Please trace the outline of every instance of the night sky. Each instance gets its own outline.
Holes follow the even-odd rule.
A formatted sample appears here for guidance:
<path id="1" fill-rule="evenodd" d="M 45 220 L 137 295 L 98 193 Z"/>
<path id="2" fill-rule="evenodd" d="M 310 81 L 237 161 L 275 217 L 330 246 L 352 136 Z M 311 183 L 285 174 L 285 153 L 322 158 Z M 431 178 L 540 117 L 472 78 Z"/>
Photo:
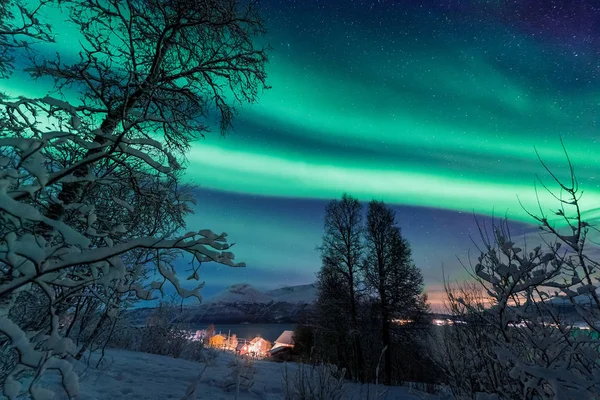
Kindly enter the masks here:
<path id="1" fill-rule="evenodd" d="M 236 255 L 248 262 L 247 270 L 212 275 L 206 266 L 207 287 L 223 282 L 245 281 L 264 286 L 312 282 L 321 262 L 315 248 L 321 240 L 324 203 L 346 191 L 362 200 L 381 199 L 395 205 L 401 227 L 412 245 L 415 261 L 422 270 L 433 299 L 442 279 L 442 264 L 446 274 L 457 280 L 466 276 L 457 258 L 475 250 L 470 237 L 478 238 L 473 212 L 480 216 L 509 217 L 512 221 L 532 222 L 517 202 L 517 194 L 529 209 L 536 210 L 534 186 L 536 174 L 544 175 L 534 149 L 562 176 L 567 172 L 560 142 L 562 136 L 585 192 L 584 203 L 590 209 L 599 203 L 597 121 L 600 98 L 600 11 L 595 2 L 508 1 L 307 1 L 263 2 L 268 21 L 269 41 L 274 49 L 268 71 L 271 88 L 256 106 L 245 109 L 236 122 L 236 132 L 224 139 L 212 137 L 199 144 L 190 158 L 190 178 L 208 190 L 199 191 L 198 213 L 191 221 L 225 229 L 237 243 Z M 514 222 L 513 234 L 535 232 L 535 227 Z M 542 194 L 548 209 L 556 204 Z"/>
<path id="2" fill-rule="evenodd" d="M 238 260 L 248 263 L 244 270 L 204 264 L 202 278 L 206 280 L 205 296 L 233 283 L 247 282 L 262 288 L 313 282 L 320 263 L 315 247 L 320 244 L 325 202 L 347 192 L 366 202 L 374 198 L 394 204 L 400 226 L 413 248 L 414 260 L 423 272 L 433 299 L 441 281 L 443 264 L 445 273 L 456 280 L 466 275 L 456 260 L 474 249 L 469 236 L 477 236 L 473 212 L 489 224 L 489 215 L 512 219 L 516 235 L 536 231 L 516 198 L 532 209 L 536 207 L 533 184 L 536 174 L 544 173 L 534 149 L 563 177 L 566 170 L 559 138 L 564 140 L 585 193 L 583 203 L 591 216 L 600 199 L 597 119 L 600 108 L 600 9 L 596 0 L 566 1 L 534 0 L 523 1 L 483 0 L 429 1 L 271 0 L 262 3 L 269 33 L 263 41 L 272 45 L 268 83 L 271 87 L 254 106 L 243 108 L 235 121 L 235 130 L 223 138 L 216 132 L 195 144 L 190 155 L 186 179 L 200 186 L 196 214 L 189 219 L 188 229 L 208 228 L 229 233 Z M 74 55 L 77 48 L 65 27 L 57 27 L 59 52 Z M 38 93 L 19 73 L 4 88 L 24 94 Z M 556 204 L 543 195 L 547 209 Z"/>

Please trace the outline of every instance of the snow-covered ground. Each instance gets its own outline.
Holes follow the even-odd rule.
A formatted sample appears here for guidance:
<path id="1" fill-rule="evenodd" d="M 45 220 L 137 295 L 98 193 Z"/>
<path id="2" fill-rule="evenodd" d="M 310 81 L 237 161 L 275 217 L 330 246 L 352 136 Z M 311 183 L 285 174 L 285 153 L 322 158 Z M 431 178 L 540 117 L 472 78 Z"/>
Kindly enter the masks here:
<path id="1" fill-rule="evenodd" d="M 185 395 L 190 383 L 204 370 L 196 388 L 196 399 L 235 399 L 235 385 L 230 385 L 232 369 L 229 364 L 236 359 L 234 355 L 226 353 L 218 353 L 212 361 L 206 364 L 194 362 L 162 356 L 122 350 L 109 349 L 100 367 L 91 366 L 86 368 L 82 362 L 76 368 L 80 375 L 80 400 L 111 399 L 154 399 L 158 400 L 173 399 L 194 399 Z M 253 384 L 249 390 L 241 389 L 238 399 L 242 400 L 259 399 L 272 400 L 285 398 L 284 374 L 287 367 L 288 376 L 292 376 L 298 371 L 299 365 L 291 362 L 286 364 L 267 361 L 254 361 Z M 348 382 L 343 384 L 345 389 L 342 399 L 375 399 L 377 389 L 374 385 L 366 386 Z M 415 392 L 405 387 L 391 387 L 380 399 L 416 400 L 427 399 L 436 399 L 438 397 Z M 59 388 L 59 376 L 49 372 L 42 380 L 43 386 L 53 389 L 57 394 L 55 399 L 67 399 L 66 395 Z M 92 356 L 93 361 L 99 356 Z M 380 386 L 379 393 L 384 389 Z M 372 394 L 367 396 L 367 390 Z"/>

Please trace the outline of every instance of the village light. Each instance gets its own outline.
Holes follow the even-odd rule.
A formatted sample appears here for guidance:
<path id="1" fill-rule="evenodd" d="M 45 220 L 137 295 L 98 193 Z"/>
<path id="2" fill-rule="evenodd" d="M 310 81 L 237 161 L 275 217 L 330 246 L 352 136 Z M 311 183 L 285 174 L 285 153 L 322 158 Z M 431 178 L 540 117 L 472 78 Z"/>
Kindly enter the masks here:
<path id="1" fill-rule="evenodd" d="M 270 356 L 281 356 L 290 350 L 294 348 L 294 332 L 291 330 L 284 331 L 276 340 L 273 345 L 265 339 L 259 336 L 249 341 L 245 339 L 238 339 L 236 335 L 229 332 L 228 337 L 220 333 L 209 337 L 208 333 L 205 329 L 201 331 L 197 331 L 195 335 L 190 335 L 193 339 L 200 340 L 206 339 L 208 342 L 208 346 L 226 351 L 230 351 L 242 356 L 247 355 L 253 357 L 262 358 Z"/>
<path id="2" fill-rule="evenodd" d="M 414 320 L 408 319 L 393 319 L 392 322 L 401 325 L 405 325 L 410 324 L 414 322 Z"/>

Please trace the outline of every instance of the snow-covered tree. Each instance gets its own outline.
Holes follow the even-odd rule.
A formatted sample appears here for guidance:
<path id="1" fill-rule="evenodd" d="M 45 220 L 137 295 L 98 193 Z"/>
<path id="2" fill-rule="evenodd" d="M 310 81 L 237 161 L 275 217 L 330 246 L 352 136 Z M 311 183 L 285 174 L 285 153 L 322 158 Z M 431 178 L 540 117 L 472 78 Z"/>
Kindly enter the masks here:
<path id="1" fill-rule="evenodd" d="M 491 305 L 480 312 L 481 322 L 491 329 L 487 339 L 493 344 L 494 356 L 513 381 L 485 389 L 506 398 L 539 399 L 597 399 L 600 395 L 600 278 L 600 264 L 588 235 L 598 229 L 584 219 L 581 207 L 581 191 L 569 159 L 570 177 L 566 183 L 546 168 L 560 189 L 560 193 L 551 192 L 561 206 L 549 217 L 540 206 L 540 214 L 529 214 L 541 225 L 543 246 L 528 248 L 515 242 L 506 223 L 494 226 L 491 238 L 484 236 L 482 251 L 472 270 L 491 301 Z M 459 302 L 468 306 L 468 301 L 459 298 Z"/>
<path id="2" fill-rule="evenodd" d="M 28 49 L 32 43 L 39 42 L 53 42 L 53 37 L 50 25 L 41 23 L 39 19 L 40 10 L 52 1 L 50 0 L 39 0 L 33 3 L 11 0 L 0 0 L 0 77 L 5 78 L 9 76 L 14 67 L 14 56 L 18 51 Z"/>
<path id="3" fill-rule="evenodd" d="M 508 371 L 498 360 L 495 350 L 500 334 L 491 326 L 483 321 L 482 314 L 490 304 L 487 294 L 478 282 L 468 282 L 452 284 L 446 282 L 445 287 L 447 295 L 446 311 L 455 317 L 456 324 L 438 327 L 430 341 L 432 358 L 443 371 L 445 380 L 456 398 L 466 398 L 475 399 L 479 393 L 488 392 L 500 387 L 507 388 L 514 387 L 517 393 L 519 389 L 517 382 L 509 376 Z"/>
<path id="4" fill-rule="evenodd" d="M 244 357 L 236 357 L 229 363 L 230 373 L 227 377 L 224 383 L 224 388 L 229 391 L 234 391 L 234 400 L 238 400 L 241 391 L 250 391 L 254 383 L 254 376 L 257 371 L 252 359 Z"/>
<path id="5" fill-rule="evenodd" d="M 213 261 L 231 266 L 244 266 L 234 262 L 225 235 L 203 229 L 182 233 L 193 196 L 190 189 L 181 184 L 182 166 L 191 141 L 206 133 L 212 120 L 217 120 L 223 133 L 231 126 L 235 103 L 255 102 L 265 83 L 266 52 L 255 45 L 255 37 L 264 31 L 254 1 L 214 0 L 200 2 L 185 0 L 61 0 L 61 13 L 79 28 L 82 37 L 78 60 L 33 57 L 29 71 L 34 78 L 52 78 L 60 96 L 78 92 L 80 98 L 67 102 L 65 97 L 0 99 L 0 334 L 0 344 L 11 347 L 18 360 L 3 380 L 3 394 L 13 399 L 25 389 L 34 399 L 45 395 L 37 383 L 41 371 L 58 368 L 69 396 L 77 395 L 77 379 L 68 360 L 78 352 L 75 344 L 65 336 L 71 325 L 63 323 L 66 316 L 80 315 L 93 297 L 97 317 L 89 336 L 93 337 L 107 319 L 113 318 L 133 299 L 152 299 L 170 283 L 181 297 L 200 297 L 201 283 L 190 290 L 182 285 L 175 269 L 175 260 L 188 253 L 192 259 L 188 280 L 198 280 L 199 263 Z M 15 313 L 16 307 L 34 302 L 43 317 L 33 323 L 31 316 Z M 34 370 L 36 378 L 25 388 L 21 388 L 17 377 L 24 370 Z M 47 32 L 44 25 L 30 14 L 14 17 L 36 25 L 28 31 Z M 17 6 L 16 10 L 22 14 L 27 10 Z"/>

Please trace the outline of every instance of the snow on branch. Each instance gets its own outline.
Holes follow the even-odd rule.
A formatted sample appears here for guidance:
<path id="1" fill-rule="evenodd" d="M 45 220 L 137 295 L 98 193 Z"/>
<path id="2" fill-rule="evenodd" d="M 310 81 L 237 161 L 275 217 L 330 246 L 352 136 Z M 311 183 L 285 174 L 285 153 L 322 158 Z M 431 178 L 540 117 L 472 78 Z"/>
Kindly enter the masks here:
<path id="1" fill-rule="evenodd" d="M 506 398 L 575 399 L 591 399 L 600 397 L 600 367 L 598 360 L 600 323 L 600 266 L 594 246 L 589 239 L 590 233 L 599 229 L 583 218 L 580 204 L 581 192 L 568 157 L 571 178 L 566 182 L 561 181 L 544 165 L 561 193 L 557 194 L 543 184 L 560 204 L 555 214 L 564 220 L 561 228 L 551 223 L 540 207 L 540 214 L 530 213 L 545 234 L 538 239 L 544 245 L 528 249 L 525 242 L 521 247 L 512 239 L 508 222 L 493 225 L 492 238 L 488 237 L 480 226 L 483 245 L 476 263 L 472 267 L 472 276 L 479 282 L 492 304 L 484 309 L 478 308 L 466 298 L 450 299 L 459 303 L 478 319 L 483 337 L 492 347 L 485 349 L 508 373 L 496 372 L 504 382 L 485 389 Z"/>
<path id="2" fill-rule="evenodd" d="M 0 345 L 9 342 L 20 358 L 5 381 L 4 390 L 10 399 L 27 394 L 36 399 L 49 395 L 33 381 L 27 389 L 17 386 L 21 372 L 32 370 L 37 377 L 51 367 L 61 372 L 66 393 L 73 398 L 77 389 L 66 359 L 80 359 L 105 327 L 136 301 L 152 299 L 154 294 L 163 293 L 165 284 L 172 285 L 181 297 L 199 297 L 200 284 L 192 290 L 181 287 L 176 266 L 186 253 L 197 263 L 212 261 L 236 268 L 245 264 L 235 262 L 225 235 L 202 229 L 185 234 L 186 217 L 192 212 L 193 192 L 181 182 L 182 170 L 191 142 L 208 131 L 209 121 L 216 121 L 224 134 L 231 125 L 238 104 L 255 102 L 266 85 L 267 49 L 257 47 L 253 39 L 265 32 L 255 1 L 219 0 L 192 3 L 187 0 L 93 1 L 61 0 L 65 18 L 78 29 L 81 39 L 78 58 L 32 57 L 26 71 L 35 79 L 55 82 L 49 90 L 62 95 L 64 89 L 76 88 L 79 96 L 76 104 L 54 95 L 35 99 L 0 96 L 0 314 Z M 38 20 L 38 8 L 30 9 L 13 0 L 1 3 L 0 24 L 7 29 L 0 33 L 0 75 L 11 67 L 7 49 L 28 45 L 16 38 L 52 41 L 50 27 Z M 77 329 L 80 335 L 76 351 L 59 338 L 73 337 Z M 194 267 L 188 279 L 199 280 L 198 268 Z"/>
<path id="3" fill-rule="evenodd" d="M 79 117 L 77 108 L 63 101 L 47 98 L 0 102 L 0 113 L 7 116 L 1 129 L 12 134 L 0 139 L 1 156 L 3 168 L 0 176 L 0 333 L 6 336 L 19 356 L 17 365 L 5 379 L 4 394 L 12 399 L 26 391 L 33 397 L 47 395 L 35 381 L 23 389 L 16 376 L 27 369 L 39 371 L 55 368 L 61 373 L 65 390 L 72 398 L 77 391 L 77 379 L 65 355 L 74 354 L 73 343 L 59 334 L 59 321 L 75 297 L 87 292 L 98 299 L 106 318 L 115 318 L 123 299 L 150 300 L 155 292 L 164 293 L 164 283 L 171 284 L 182 298 L 195 297 L 200 300 L 201 283 L 191 290 L 182 286 L 173 263 L 184 253 L 190 254 L 196 262 L 215 262 L 233 267 L 243 267 L 245 263 L 236 263 L 225 233 L 217 234 L 207 229 L 180 234 L 193 199 L 188 189 L 178 183 L 180 165 L 158 140 L 124 130 L 101 134 L 84 118 Z M 22 293 L 32 291 L 48 299 L 48 319 L 44 329 L 50 333 L 30 335 L 11 319 L 11 309 L 22 300 Z M 146 278 L 148 269 L 153 269 L 163 280 L 149 283 Z M 189 279 L 198 280 L 197 270 Z"/>

